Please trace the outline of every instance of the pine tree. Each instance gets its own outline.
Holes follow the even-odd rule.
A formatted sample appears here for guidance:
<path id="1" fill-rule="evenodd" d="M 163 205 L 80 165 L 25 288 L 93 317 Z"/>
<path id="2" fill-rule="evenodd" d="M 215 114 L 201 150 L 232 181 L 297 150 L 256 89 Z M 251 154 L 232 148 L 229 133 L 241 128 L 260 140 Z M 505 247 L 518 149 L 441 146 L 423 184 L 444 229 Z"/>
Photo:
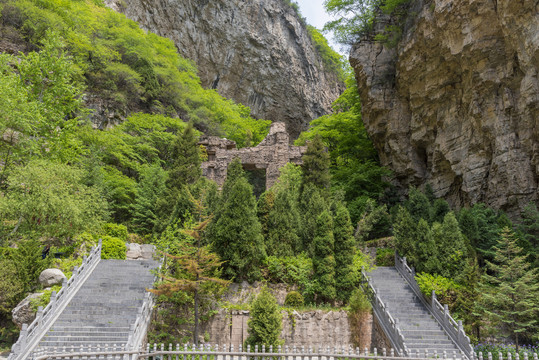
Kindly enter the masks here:
<path id="1" fill-rule="evenodd" d="M 260 347 L 264 344 L 267 349 L 270 346 L 277 346 L 283 344 L 283 342 L 280 338 L 280 336 L 282 325 L 282 316 L 275 299 L 266 286 L 265 286 L 257 297 L 252 306 L 248 323 L 248 331 L 249 335 L 245 345 L 249 345 L 253 347 L 257 345 Z"/>
<path id="2" fill-rule="evenodd" d="M 494 275 L 484 274 L 482 280 L 484 287 L 484 292 L 482 302 L 483 309 L 491 321 L 491 326 L 496 326 L 496 332 L 510 336 L 515 342 L 517 352 L 522 339 L 527 337 L 536 336 L 539 332 L 539 286 L 537 269 L 530 270 L 530 266 L 526 261 L 521 249 L 517 244 L 517 240 L 514 234 L 509 228 L 505 226 L 495 249 L 494 262 L 487 261 L 487 267 Z"/>
<path id="3" fill-rule="evenodd" d="M 437 246 L 434 240 L 429 226 L 426 220 L 420 219 L 416 229 L 417 240 L 416 241 L 413 259 L 410 259 L 415 266 L 417 272 L 427 272 L 432 274 L 439 273 L 442 262 L 439 260 Z"/>
<path id="4" fill-rule="evenodd" d="M 445 265 L 440 267 L 439 275 L 450 278 L 455 278 L 461 273 L 465 266 L 468 256 L 468 250 L 465 238 L 462 234 L 455 216 L 453 212 L 449 212 L 444 218 L 440 228 L 440 232 L 434 232 L 434 225 L 438 224 L 436 222 L 433 226 L 433 234 L 437 249 L 439 263 L 443 264 Z"/>
<path id="5" fill-rule="evenodd" d="M 394 227 L 395 247 L 400 256 L 405 256 L 413 262 L 413 260 L 415 253 L 416 223 L 406 208 L 399 206 L 394 223 Z"/>
<path id="6" fill-rule="evenodd" d="M 230 279 L 255 281 L 260 277 L 260 265 L 265 255 L 265 250 L 260 223 L 256 215 L 256 202 L 251 186 L 242 174 L 241 163 L 239 171 L 231 177 L 226 178 L 221 199 L 221 203 L 216 212 L 208 236 L 209 241 L 224 263 L 224 275 Z"/>
<path id="7" fill-rule="evenodd" d="M 302 158 L 303 163 L 302 168 L 303 179 L 302 186 L 303 190 L 309 183 L 320 189 L 329 189 L 330 185 L 330 172 L 329 174 L 330 159 L 329 155 L 324 146 L 321 138 L 318 134 L 312 141 L 307 144 L 307 149 Z"/>
<path id="8" fill-rule="evenodd" d="M 534 268 L 539 268 L 539 211 L 534 203 L 530 203 L 522 210 L 521 215 L 522 220 L 518 227 L 518 233 L 523 249 L 528 255 L 528 260 Z"/>
<path id="9" fill-rule="evenodd" d="M 351 224 L 349 213 L 343 203 L 339 202 L 336 206 L 334 218 L 334 227 L 333 231 L 334 237 L 334 250 L 336 267 L 335 270 L 335 277 L 337 298 L 345 303 L 349 298 L 353 289 L 357 284 L 353 276 L 352 265 L 353 267 L 354 248 L 355 240 L 353 236 L 353 228 Z"/>
<path id="10" fill-rule="evenodd" d="M 257 215 L 262 227 L 262 233 L 267 243 L 269 229 L 270 225 L 269 224 L 269 219 L 270 213 L 274 206 L 275 198 L 275 193 L 271 188 L 263 193 L 261 195 L 257 203 Z"/>
<path id="11" fill-rule="evenodd" d="M 419 190 L 414 187 L 409 187 L 409 197 L 405 205 L 407 210 L 416 223 L 422 218 L 423 219 L 430 223 L 432 210 L 430 202 L 427 196 Z"/>
<path id="12" fill-rule="evenodd" d="M 336 298 L 335 277 L 335 270 L 336 264 L 334 250 L 333 222 L 331 216 L 326 209 L 317 217 L 317 224 L 315 236 L 313 242 L 313 250 L 314 254 L 313 261 L 313 278 L 316 284 L 315 289 L 317 303 L 333 303 Z"/>
<path id="13" fill-rule="evenodd" d="M 167 187 L 173 191 L 181 189 L 183 185 L 195 183 L 201 175 L 201 154 L 200 149 L 193 125 L 189 123 L 182 133 L 177 135 L 177 138 L 172 151 L 172 164 L 169 173 L 170 175 L 167 181 Z"/>
<path id="14" fill-rule="evenodd" d="M 166 189 L 166 184 L 167 174 L 158 163 L 144 168 L 141 172 L 141 178 L 137 188 L 137 193 L 133 207 L 133 222 L 138 232 L 145 233 L 147 234 L 152 232 L 159 219 L 156 207 L 157 200 L 163 195 Z"/>
<path id="15" fill-rule="evenodd" d="M 293 198 L 293 194 L 287 191 L 281 191 L 277 193 L 274 201 L 274 205 L 268 215 L 268 234 L 267 238 L 268 250 L 268 255 L 273 255 L 281 257 L 289 256 L 293 256 L 299 253 L 302 247 L 300 238 L 297 234 L 300 222 L 300 218 L 296 203 Z"/>
<path id="16" fill-rule="evenodd" d="M 307 252 L 311 258 L 313 256 L 313 240 L 315 236 L 317 227 L 317 217 L 328 207 L 326 202 L 322 196 L 320 190 L 312 184 L 308 184 L 303 190 L 300 199 L 299 204 L 301 220 L 301 225 L 300 234 L 302 245 L 302 250 Z"/>

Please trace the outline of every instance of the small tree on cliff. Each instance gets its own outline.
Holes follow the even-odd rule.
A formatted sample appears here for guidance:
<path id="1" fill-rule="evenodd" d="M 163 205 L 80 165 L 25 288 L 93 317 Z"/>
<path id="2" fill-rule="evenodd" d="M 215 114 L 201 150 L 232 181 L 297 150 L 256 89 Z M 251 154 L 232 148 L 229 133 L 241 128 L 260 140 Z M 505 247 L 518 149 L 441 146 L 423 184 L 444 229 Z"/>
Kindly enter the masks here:
<path id="1" fill-rule="evenodd" d="M 267 349 L 270 346 L 277 346 L 282 344 L 284 342 L 280 339 L 280 335 L 282 326 L 282 316 L 278 308 L 276 300 L 267 287 L 264 287 L 254 302 L 250 314 L 250 318 L 248 322 L 248 331 L 249 335 L 245 344 L 254 347 L 256 345 L 260 346 L 265 345 Z"/>
<path id="2" fill-rule="evenodd" d="M 336 299 L 335 278 L 335 268 L 336 264 L 334 254 L 334 246 L 333 223 L 331 216 L 326 209 L 318 216 L 316 234 L 313 243 L 314 254 L 313 263 L 313 268 L 314 272 L 313 277 L 315 284 L 316 299 L 318 303 L 331 303 Z"/>

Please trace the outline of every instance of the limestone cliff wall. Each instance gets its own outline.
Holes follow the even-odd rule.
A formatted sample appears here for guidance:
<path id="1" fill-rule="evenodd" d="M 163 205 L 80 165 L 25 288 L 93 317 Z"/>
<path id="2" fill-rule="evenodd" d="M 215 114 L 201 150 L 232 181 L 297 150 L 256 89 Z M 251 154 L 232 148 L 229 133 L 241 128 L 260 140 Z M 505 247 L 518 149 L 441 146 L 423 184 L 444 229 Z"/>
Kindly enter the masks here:
<path id="1" fill-rule="evenodd" d="M 431 184 L 437 196 L 445 197 L 452 205 L 459 207 L 481 202 L 505 210 L 514 215 L 522 204 L 538 200 L 539 162 L 539 3 L 534 0 L 412 0 L 408 19 L 401 39 L 396 48 L 389 49 L 377 43 L 362 41 L 352 48 L 350 61 L 355 71 L 363 103 L 363 119 L 384 164 L 394 171 L 399 186 Z M 379 18 L 377 29 L 383 28 L 383 19 Z"/>
<path id="2" fill-rule="evenodd" d="M 174 41 L 181 55 L 193 60 L 197 64 L 203 87 L 216 89 L 220 94 L 250 107 L 255 117 L 286 122 L 292 138 L 296 138 L 311 120 L 331 111 L 331 104 L 339 95 L 343 88 L 334 73 L 325 70 L 321 59 L 314 47 L 305 26 L 292 9 L 281 0 L 164 0 L 160 1 L 140 0 L 105 0 L 109 6 L 140 23 L 142 27 Z"/>

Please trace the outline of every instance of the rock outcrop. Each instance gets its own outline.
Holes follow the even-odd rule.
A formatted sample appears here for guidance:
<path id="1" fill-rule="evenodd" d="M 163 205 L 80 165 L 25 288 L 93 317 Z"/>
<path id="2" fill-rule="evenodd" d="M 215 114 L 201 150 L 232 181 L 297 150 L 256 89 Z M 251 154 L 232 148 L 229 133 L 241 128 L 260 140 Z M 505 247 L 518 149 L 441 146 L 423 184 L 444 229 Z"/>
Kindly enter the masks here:
<path id="1" fill-rule="evenodd" d="M 194 61 L 197 65 L 203 87 L 216 89 L 220 94 L 250 107 L 255 117 L 286 122 L 294 139 L 306 128 L 310 120 L 331 112 L 331 104 L 339 95 L 343 88 L 334 72 L 326 70 L 305 26 L 291 7 L 282 0 L 254 0 L 250 1 L 236 0 L 167 0 L 159 1 L 133 0 L 106 0 L 107 5 L 136 21 L 144 28 L 174 41 L 181 55 Z"/>
<path id="2" fill-rule="evenodd" d="M 12 311 L 12 321 L 16 324 L 19 329 L 22 329 L 23 324 L 31 325 L 36 316 L 36 311 L 32 308 L 31 304 L 31 300 L 40 298 L 43 293 L 32 293 L 20 302 Z"/>
<path id="3" fill-rule="evenodd" d="M 538 200 L 539 161 L 539 6 L 535 0 L 512 1 L 508 0 L 412 0 L 403 35 L 396 48 L 390 49 L 371 41 L 363 41 L 353 47 L 350 58 L 359 86 L 365 125 L 379 153 L 382 163 L 392 169 L 399 185 L 404 189 L 411 184 L 419 186 L 430 182 L 436 195 L 445 198 L 456 208 L 480 202 L 505 210 L 514 216 L 524 203 Z M 383 26 L 383 19 L 377 19 L 378 32 Z"/>

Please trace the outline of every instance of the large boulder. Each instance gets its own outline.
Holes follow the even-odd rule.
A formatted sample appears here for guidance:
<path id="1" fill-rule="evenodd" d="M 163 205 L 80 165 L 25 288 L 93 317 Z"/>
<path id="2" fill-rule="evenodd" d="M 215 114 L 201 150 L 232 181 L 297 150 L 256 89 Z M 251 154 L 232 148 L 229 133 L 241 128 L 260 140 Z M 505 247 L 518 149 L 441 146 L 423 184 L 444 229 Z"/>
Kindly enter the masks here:
<path id="1" fill-rule="evenodd" d="M 141 256 L 141 245 L 136 243 L 128 243 L 127 246 L 126 259 L 129 260 L 139 259 Z"/>
<path id="2" fill-rule="evenodd" d="M 21 329 L 23 324 L 30 324 L 35 319 L 36 313 L 32 308 L 30 303 L 32 299 L 36 299 L 40 297 L 43 293 L 34 293 L 29 295 L 18 304 L 12 311 L 12 321 Z"/>
<path id="3" fill-rule="evenodd" d="M 141 258 L 144 259 L 148 259 L 148 260 L 153 258 L 153 255 L 155 250 L 155 246 L 150 244 L 144 244 L 142 245 L 141 246 Z"/>
<path id="4" fill-rule="evenodd" d="M 53 285 L 60 284 L 62 283 L 63 279 L 66 279 L 66 277 L 62 271 L 58 269 L 47 269 L 42 271 L 39 277 L 39 282 L 45 287 L 49 287 Z"/>

